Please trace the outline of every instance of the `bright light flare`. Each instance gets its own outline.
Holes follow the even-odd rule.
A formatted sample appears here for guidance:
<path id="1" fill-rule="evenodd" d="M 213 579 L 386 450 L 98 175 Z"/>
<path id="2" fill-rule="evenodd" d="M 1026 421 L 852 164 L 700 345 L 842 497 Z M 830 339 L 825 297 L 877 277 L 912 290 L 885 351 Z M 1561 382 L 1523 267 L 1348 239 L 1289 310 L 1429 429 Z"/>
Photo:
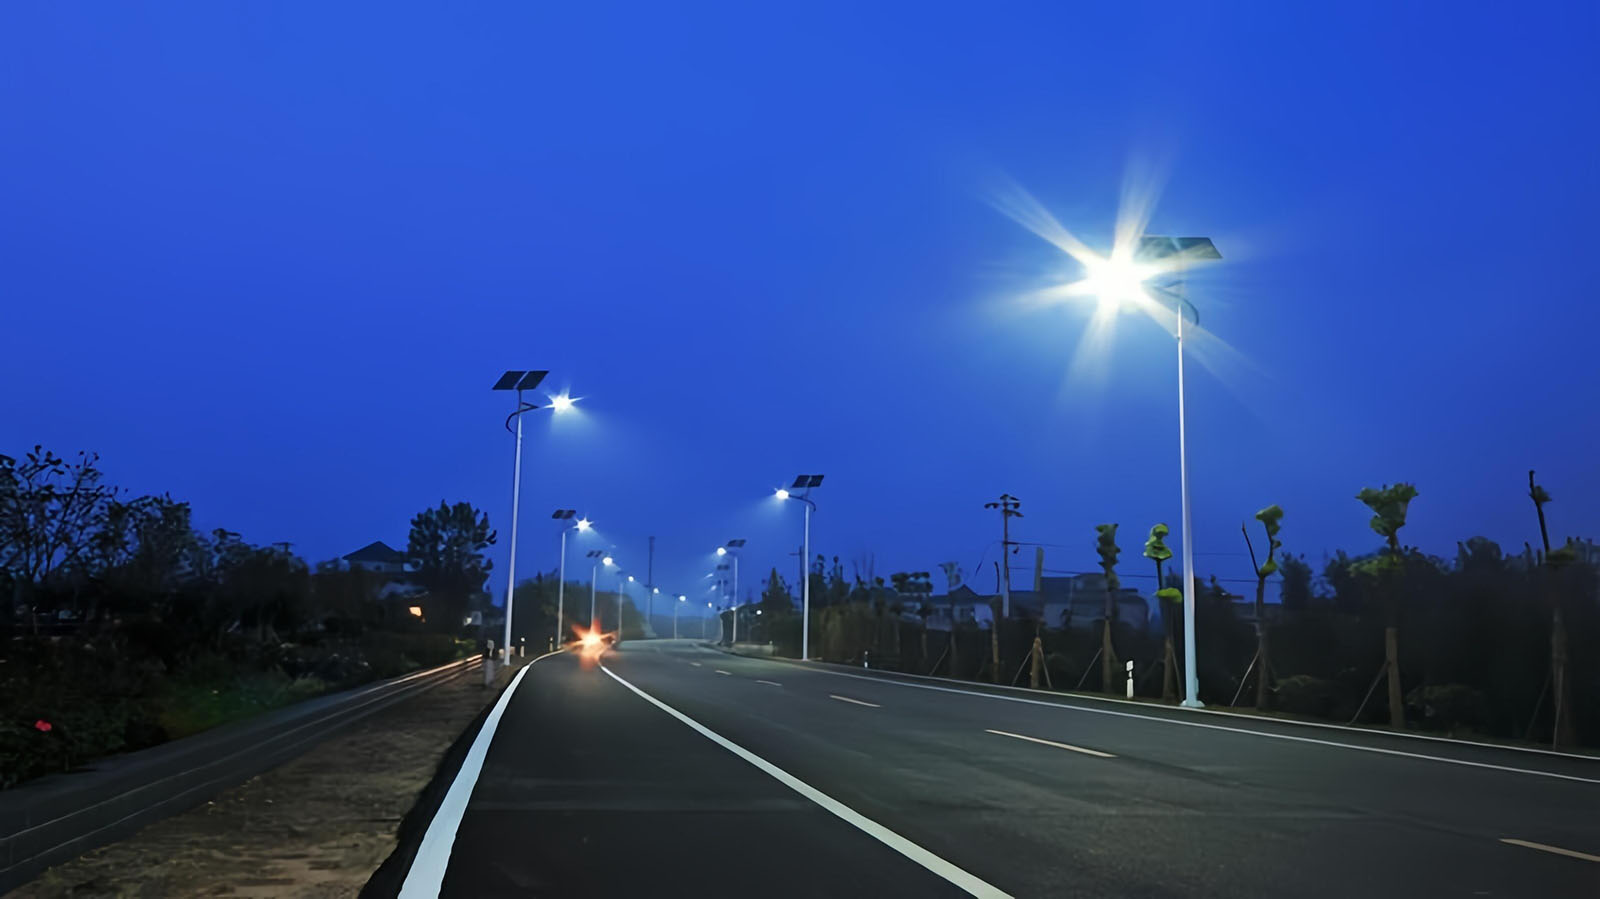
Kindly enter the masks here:
<path id="1" fill-rule="evenodd" d="M 576 399 L 568 394 L 562 393 L 563 394 L 549 395 L 550 406 L 553 411 L 557 413 L 567 412 L 573 409 Z"/>
<path id="2" fill-rule="evenodd" d="M 610 555 L 603 557 L 602 562 L 605 566 L 614 566 L 614 559 Z"/>
<path id="3" fill-rule="evenodd" d="M 727 551 L 725 547 L 719 546 L 716 550 L 716 555 L 723 556 L 727 554 Z"/>
<path id="4" fill-rule="evenodd" d="M 591 521 L 586 518 L 580 518 L 576 523 L 575 527 L 580 532 L 589 530 L 593 526 Z"/>
<path id="5" fill-rule="evenodd" d="M 790 492 L 786 489 L 780 488 L 775 491 L 775 497 L 780 500 L 786 500 L 790 498 Z"/>

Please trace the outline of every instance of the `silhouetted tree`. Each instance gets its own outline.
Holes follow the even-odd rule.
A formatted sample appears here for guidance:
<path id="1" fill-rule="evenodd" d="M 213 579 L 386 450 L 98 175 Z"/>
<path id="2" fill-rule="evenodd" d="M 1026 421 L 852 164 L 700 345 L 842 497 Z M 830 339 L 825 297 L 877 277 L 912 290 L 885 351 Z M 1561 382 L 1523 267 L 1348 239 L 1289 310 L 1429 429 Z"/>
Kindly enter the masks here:
<path id="1" fill-rule="evenodd" d="M 1277 536 L 1281 528 L 1280 523 L 1284 513 L 1278 505 L 1272 505 L 1257 512 L 1254 517 L 1262 523 L 1268 540 L 1265 562 L 1258 565 L 1247 527 L 1241 526 L 1245 537 L 1257 580 L 1255 600 L 1255 610 L 1257 641 L 1256 665 L 1257 681 L 1256 707 L 1265 711 L 1268 707 L 1268 687 L 1270 668 L 1269 626 L 1266 618 L 1264 597 L 1266 580 L 1279 569 L 1275 556 L 1282 545 Z"/>
<path id="2" fill-rule="evenodd" d="M 1572 738 L 1572 716 L 1570 683 L 1568 677 L 1568 638 L 1560 593 L 1554 574 L 1576 560 L 1576 551 L 1570 542 L 1552 551 L 1543 507 L 1552 500 L 1550 494 L 1534 481 L 1535 471 L 1528 472 L 1529 494 L 1536 508 L 1543 549 L 1540 568 L 1536 576 L 1551 619 L 1550 642 L 1550 670 L 1553 689 L 1554 717 L 1552 744 L 1558 749 L 1569 744 Z"/>
<path id="3" fill-rule="evenodd" d="M 1152 526 L 1142 554 L 1155 562 L 1157 588 L 1155 595 L 1164 630 L 1163 680 L 1162 695 L 1163 701 L 1171 702 L 1178 698 L 1177 671 L 1175 648 L 1175 628 L 1176 616 L 1166 603 L 1182 603 L 1182 590 L 1167 586 L 1163 572 L 1163 563 L 1171 559 L 1173 551 L 1163 542 L 1171 531 L 1163 522 Z"/>
<path id="4" fill-rule="evenodd" d="M 1356 497 L 1374 512 L 1368 526 L 1386 540 L 1386 550 L 1367 565 L 1364 569 L 1378 580 L 1384 608 L 1385 628 L 1385 665 L 1388 681 L 1388 694 L 1391 727 L 1402 729 L 1405 723 L 1398 646 L 1399 614 L 1399 580 L 1404 567 L 1404 556 L 1398 535 L 1406 520 L 1409 502 L 1419 494 L 1412 484 L 1398 483 L 1391 487 L 1364 488 Z"/>
<path id="5" fill-rule="evenodd" d="M 1279 564 L 1280 580 L 1280 603 L 1285 613 L 1301 612 L 1310 606 L 1313 595 L 1312 589 L 1313 571 L 1302 555 L 1297 556 L 1285 554 Z"/>
<path id="6" fill-rule="evenodd" d="M 1116 597 L 1121 585 L 1114 568 L 1121 552 L 1115 541 L 1118 524 L 1113 523 L 1096 525 L 1097 537 L 1096 548 L 1105 577 L 1106 585 L 1105 610 L 1102 625 L 1102 690 L 1109 693 L 1116 692 L 1113 681 L 1117 660 L 1113 643 L 1112 628 L 1117 615 Z"/>
<path id="7" fill-rule="evenodd" d="M 451 505 L 442 501 L 437 508 L 424 510 L 413 517 L 408 542 L 408 556 L 415 567 L 417 581 L 428 591 L 430 624 L 451 632 L 459 631 L 469 599 L 481 591 L 492 568 L 492 561 L 486 558 L 483 551 L 496 542 L 496 534 L 490 527 L 488 517 L 464 501 Z"/>

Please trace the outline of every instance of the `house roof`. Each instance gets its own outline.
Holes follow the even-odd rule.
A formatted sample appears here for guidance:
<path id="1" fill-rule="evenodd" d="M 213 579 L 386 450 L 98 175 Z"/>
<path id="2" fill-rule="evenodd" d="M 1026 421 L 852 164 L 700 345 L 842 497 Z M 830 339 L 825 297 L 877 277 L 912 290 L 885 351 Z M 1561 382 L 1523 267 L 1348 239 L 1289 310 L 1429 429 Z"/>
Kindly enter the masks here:
<path id="1" fill-rule="evenodd" d="M 342 557 L 344 561 L 361 562 L 403 563 L 406 559 L 406 555 L 393 549 L 381 541 L 375 541 L 361 548 Z"/>

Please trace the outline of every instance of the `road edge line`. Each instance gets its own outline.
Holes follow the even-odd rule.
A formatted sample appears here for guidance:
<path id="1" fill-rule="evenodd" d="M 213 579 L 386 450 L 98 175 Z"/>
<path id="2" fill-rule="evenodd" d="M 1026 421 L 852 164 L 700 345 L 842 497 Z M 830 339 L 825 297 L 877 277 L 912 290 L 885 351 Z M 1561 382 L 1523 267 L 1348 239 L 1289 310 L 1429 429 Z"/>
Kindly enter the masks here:
<path id="1" fill-rule="evenodd" d="M 449 788 L 429 822 L 405 875 L 397 895 L 403 899 L 437 899 L 448 867 L 459 826 L 478 779 L 498 725 L 513 695 L 526 673 L 539 661 L 565 651 L 560 649 L 535 658 L 520 668 L 498 700 L 474 740 Z"/>
<path id="2" fill-rule="evenodd" d="M 720 735 L 632 684 L 602 664 L 601 670 L 632 692 L 731 753 L 848 823 L 936 875 L 972 895 L 989 899 L 1012 899 L 1009 894 L 845 805 L 768 761 Z"/>

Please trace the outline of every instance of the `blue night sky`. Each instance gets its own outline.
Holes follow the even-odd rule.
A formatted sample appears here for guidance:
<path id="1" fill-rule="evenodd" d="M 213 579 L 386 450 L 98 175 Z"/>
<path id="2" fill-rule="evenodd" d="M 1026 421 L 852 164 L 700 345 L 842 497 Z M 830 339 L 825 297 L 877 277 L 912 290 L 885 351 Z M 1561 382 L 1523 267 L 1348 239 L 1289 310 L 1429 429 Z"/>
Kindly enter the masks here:
<path id="1" fill-rule="evenodd" d="M 998 193 L 1019 185 L 1090 245 L 1107 248 L 1126 184 L 1160 176 L 1151 232 L 1210 235 L 1227 259 L 1189 282 L 1217 354 L 1189 366 L 1191 461 L 1199 574 L 1248 575 L 1238 524 L 1266 503 L 1282 503 L 1286 546 L 1309 555 L 1375 546 L 1357 489 L 1402 479 L 1418 485 L 1407 541 L 1441 554 L 1476 533 L 1516 546 L 1538 535 L 1524 479 L 1533 466 L 1553 494 L 1552 535 L 1599 536 L 1592 210 L 1599 198 L 1597 8 L 1263 4 L 1204 10 L 1192 4 L 701 6 L 386 4 L 9 4 L 0 21 L 0 452 L 99 450 L 113 483 L 192 501 L 198 522 L 325 559 L 379 538 L 403 547 L 410 515 L 442 499 L 473 501 L 501 528 L 493 589 L 502 590 L 512 445 L 501 425 L 511 399 L 488 389 L 503 368 L 545 368 L 584 399 L 581 418 L 530 418 L 521 571 L 556 564 L 550 508 L 570 505 L 597 519 L 602 542 L 643 575 L 646 535 L 657 535 L 656 579 L 666 591 L 696 590 L 721 540 L 748 537 L 747 586 L 775 564 L 792 573 L 802 510 L 770 498 L 798 472 L 824 472 L 814 549 L 852 562 L 873 555 L 878 576 L 955 560 L 986 590 L 1000 524 L 981 504 L 1006 490 L 1024 499 L 1019 538 L 1048 543 L 1048 569 L 1091 568 L 1094 523 L 1122 523 L 1125 570 L 1143 572 L 1138 550 L 1150 523 L 1178 520 L 1174 343 L 1153 321 L 1127 314 L 1092 358 L 1082 344 L 1090 307 L 1025 308 L 1017 296 L 1076 270 L 1058 251 L 994 208 Z"/>

